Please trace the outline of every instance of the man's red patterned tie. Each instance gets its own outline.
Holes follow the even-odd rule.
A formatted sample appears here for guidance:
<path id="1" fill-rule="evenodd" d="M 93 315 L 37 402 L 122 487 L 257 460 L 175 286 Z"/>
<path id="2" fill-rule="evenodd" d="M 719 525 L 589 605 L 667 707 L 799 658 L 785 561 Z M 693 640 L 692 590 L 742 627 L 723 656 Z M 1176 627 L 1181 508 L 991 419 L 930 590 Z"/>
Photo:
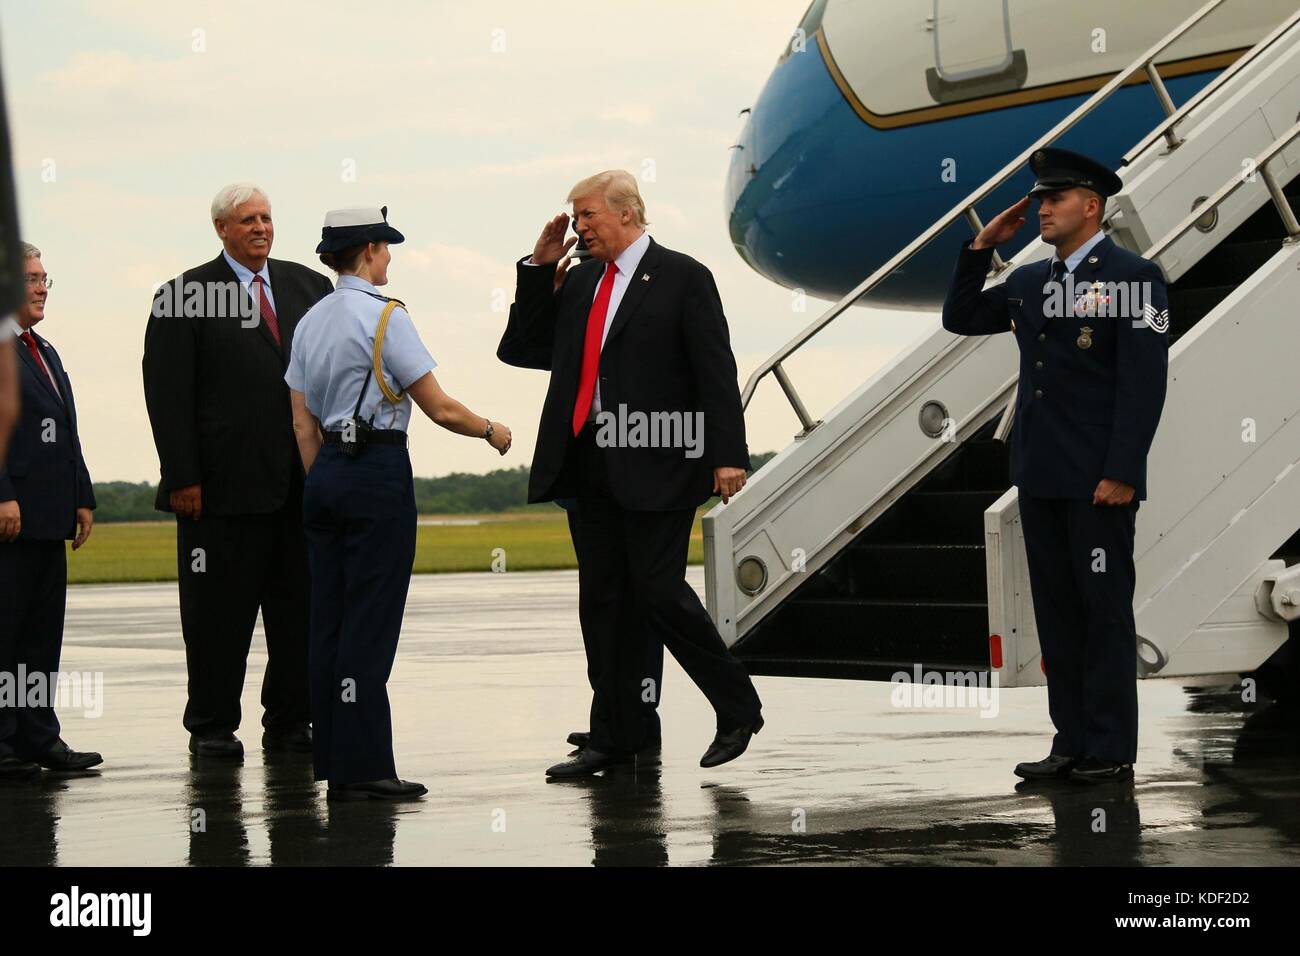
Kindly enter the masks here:
<path id="1" fill-rule="evenodd" d="M 605 325 L 615 277 L 618 272 L 617 266 L 610 261 L 590 309 L 587 323 L 578 392 L 572 417 L 573 435 L 577 435 L 587 421 L 594 397 L 596 380 Z"/>
<path id="2" fill-rule="evenodd" d="M 254 275 L 254 282 L 257 287 L 257 297 L 260 303 L 261 316 L 271 331 L 278 346 L 282 345 L 278 320 L 266 292 L 265 283 L 260 275 Z"/>

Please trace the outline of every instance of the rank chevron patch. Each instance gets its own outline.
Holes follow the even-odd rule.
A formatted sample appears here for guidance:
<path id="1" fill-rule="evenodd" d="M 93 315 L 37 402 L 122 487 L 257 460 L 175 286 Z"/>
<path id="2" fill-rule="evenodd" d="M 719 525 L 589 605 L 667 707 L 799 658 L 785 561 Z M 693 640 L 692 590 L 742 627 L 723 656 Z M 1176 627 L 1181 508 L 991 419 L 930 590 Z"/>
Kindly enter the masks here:
<path id="1" fill-rule="evenodd" d="M 1169 318 L 1168 309 L 1157 311 L 1152 304 L 1147 303 L 1143 309 L 1143 319 L 1145 324 L 1158 333 L 1162 334 L 1167 332 L 1169 327 Z"/>

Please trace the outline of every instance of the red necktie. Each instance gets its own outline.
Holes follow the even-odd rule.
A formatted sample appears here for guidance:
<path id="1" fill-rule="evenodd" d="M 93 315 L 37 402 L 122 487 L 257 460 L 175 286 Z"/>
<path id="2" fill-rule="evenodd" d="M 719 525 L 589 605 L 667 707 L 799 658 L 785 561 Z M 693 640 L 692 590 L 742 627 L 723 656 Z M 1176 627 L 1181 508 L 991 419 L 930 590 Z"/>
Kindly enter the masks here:
<path id="1" fill-rule="evenodd" d="M 27 347 L 37 364 L 47 376 L 56 393 L 61 395 L 55 382 L 48 368 L 43 361 L 40 355 L 35 341 L 29 330 L 24 330 L 20 337 Z"/>
<path id="2" fill-rule="evenodd" d="M 573 432 L 576 437 L 585 424 L 592 405 L 607 313 L 615 277 L 618 272 L 616 265 L 610 261 L 598 289 L 589 313 L 586 330 L 578 393 L 572 418 Z"/>
<path id="3" fill-rule="evenodd" d="M 260 275 L 255 275 L 253 280 L 257 287 L 257 297 L 260 303 L 261 316 L 273 334 L 277 345 L 281 345 L 280 332 L 276 315 L 266 294 L 265 282 Z"/>

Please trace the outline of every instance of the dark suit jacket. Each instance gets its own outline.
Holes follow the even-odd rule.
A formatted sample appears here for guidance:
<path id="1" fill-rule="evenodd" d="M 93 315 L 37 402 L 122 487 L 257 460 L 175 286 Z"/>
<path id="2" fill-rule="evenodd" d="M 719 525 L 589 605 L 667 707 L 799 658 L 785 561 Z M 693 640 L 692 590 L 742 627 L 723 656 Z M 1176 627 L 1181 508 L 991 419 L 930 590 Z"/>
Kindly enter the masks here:
<path id="1" fill-rule="evenodd" d="M 271 291 L 284 348 L 278 345 L 222 254 L 214 260 L 182 274 L 156 295 L 145 334 L 143 369 L 145 397 L 160 464 L 161 477 L 155 507 L 170 512 L 169 493 L 176 489 L 201 483 L 203 512 L 220 515 L 269 513 L 279 508 L 303 474 L 292 425 L 292 414 L 284 376 L 297 322 L 312 305 L 333 290 L 329 280 L 313 270 L 289 261 L 270 259 Z M 192 301 L 186 310 L 184 295 L 188 282 L 212 291 L 212 303 Z M 250 311 L 218 307 L 230 285 Z M 247 316 L 256 316 L 256 327 Z"/>
<path id="2" fill-rule="evenodd" d="M 0 471 L 0 501 L 17 500 L 21 514 L 20 540 L 63 540 L 75 537 L 76 508 L 96 508 L 91 480 L 83 458 L 77 430 L 77 418 L 71 383 L 54 348 L 33 330 L 39 352 L 58 386 L 58 393 L 22 341 L 14 337 L 21 393 L 21 411 L 4 466 Z M 11 335 L 6 328 L 0 334 Z"/>
<path id="3" fill-rule="evenodd" d="M 698 507 L 712 495 L 714 467 L 749 468 L 744 419 L 726 320 L 713 276 L 700 262 L 651 241 L 610 323 L 598 367 L 602 411 L 617 414 L 622 404 L 628 413 L 703 413 L 703 455 L 689 459 L 682 448 L 611 446 L 607 455 L 611 486 L 620 505 L 631 510 L 663 511 Z M 604 264 L 594 259 L 572 268 L 558 294 L 553 293 L 555 266 L 517 265 L 517 292 L 497 354 L 506 364 L 551 371 L 529 482 L 530 503 L 575 496 L 572 475 L 566 470 L 587 320 Z"/>
<path id="4" fill-rule="evenodd" d="M 1135 290 L 1150 289 L 1149 302 L 1140 295 L 1129 300 L 1120 316 L 1074 315 L 1072 302 L 1064 302 L 1064 314 L 1049 315 L 1049 297 L 1063 298 L 1048 287 L 1051 274 L 1050 260 L 1021 265 L 1001 284 L 981 292 L 994 250 L 963 247 L 943 309 L 943 327 L 962 335 L 985 335 L 1014 329 L 1020 352 L 1019 388 L 1011 446 L 1011 478 L 1022 492 L 1040 497 L 1089 499 L 1103 477 L 1134 486 L 1137 500 L 1146 498 L 1146 458 L 1158 424 L 1166 392 L 1168 333 L 1156 329 L 1168 320 L 1166 283 L 1158 266 L 1104 239 L 1097 244 L 1073 272 L 1076 298 L 1093 282 L 1120 283 Z M 1144 311 L 1155 316 L 1151 324 L 1143 320 Z"/>

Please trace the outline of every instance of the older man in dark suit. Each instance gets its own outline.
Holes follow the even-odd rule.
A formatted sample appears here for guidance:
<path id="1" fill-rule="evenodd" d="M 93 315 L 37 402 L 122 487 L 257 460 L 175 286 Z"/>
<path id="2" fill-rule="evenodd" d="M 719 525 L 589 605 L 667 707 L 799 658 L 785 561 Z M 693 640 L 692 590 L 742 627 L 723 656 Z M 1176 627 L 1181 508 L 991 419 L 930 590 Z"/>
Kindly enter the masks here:
<path id="1" fill-rule="evenodd" d="M 632 174 L 614 169 L 582 180 L 569 192 L 577 227 L 593 258 L 569 271 L 557 294 L 554 280 L 557 264 L 576 239 L 565 240 L 569 216 L 563 213 L 546 224 L 529 257 L 518 264 L 516 299 L 497 356 L 511 365 L 551 370 L 529 483 L 529 501 L 577 498 L 579 519 L 574 526 L 580 578 L 580 614 L 595 699 L 587 744 L 574 759 L 551 767 L 546 774 L 555 778 L 588 776 L 631 758 L 645 746 L 648 725 L 642 701 L 657 691 L 647 671 L 646 640 L 661 640 L 716 710 L 717 731 L 700 764 L 709 768 L 740 756 L 763 723 L 760 700 L 746 671 L 729 652 L 684 574 L 695 510 L 716 492 L 726 501 L 744 485 L 749 461 L 735 365 L 719 295 L 710 271 L 694 259 L 656 244 L 646 231 L 645 207 Z M 625 626 L 628 608 L 644 627 Z"/>
<path id="2" fill-rule="evenodd" d="M 215 259 L 182 274 L 157 292 L 147 327 L 143 363 L 145 396 L 162 473 L 155 507 L 176 514 L 180 605 L 189 677 L 189 697 L 183 724 L 191 734 L 190 751 L 199 756 L 242 758 L 244 748 L 234 733 L 241 720 L 240 701 L 253 629 L 261 610 L 269 660 L 262 688 L 265 750 L 311 753 L 307 663 L 309 577 L 301 515 L 302 472 L 284 377 L 296 325 L 305 312 L 333 288 L 326 277 L 297 263 L 269 258 L 274 234 L 270 203 L 264 191 L 246 183 L 223 188 L 212 203 L 211 218 L 224 249 Z"/>
<path id="3" fill-rule="evenodd" d="M 0 697 L 0 777 L 35 776 L 43 768 L 55 770 L 84 770 L 103 762 L 99 753 L 73 751 L 60 737 L 60 724 L 53 708 L 56 679 L 47 678 L 44 687 L 45 699 L 29 699 L 30 682 L 15 679 L 20 669 L 28 675 L 58 675 L 61 652 L 67 584 L 66 539 L 78 550 L 91 533 L 95 503 L 91 481 L 81 452 L 71 383 L 53 346 L 32 330 L 43 318 L 50 285 L 38 248 L 21 245 L 27 296 L 16 316 L 0 333 L 16 340 L 21 412 L 0 476 L 0 672 L 13 682 L 16 698 Z"/>

